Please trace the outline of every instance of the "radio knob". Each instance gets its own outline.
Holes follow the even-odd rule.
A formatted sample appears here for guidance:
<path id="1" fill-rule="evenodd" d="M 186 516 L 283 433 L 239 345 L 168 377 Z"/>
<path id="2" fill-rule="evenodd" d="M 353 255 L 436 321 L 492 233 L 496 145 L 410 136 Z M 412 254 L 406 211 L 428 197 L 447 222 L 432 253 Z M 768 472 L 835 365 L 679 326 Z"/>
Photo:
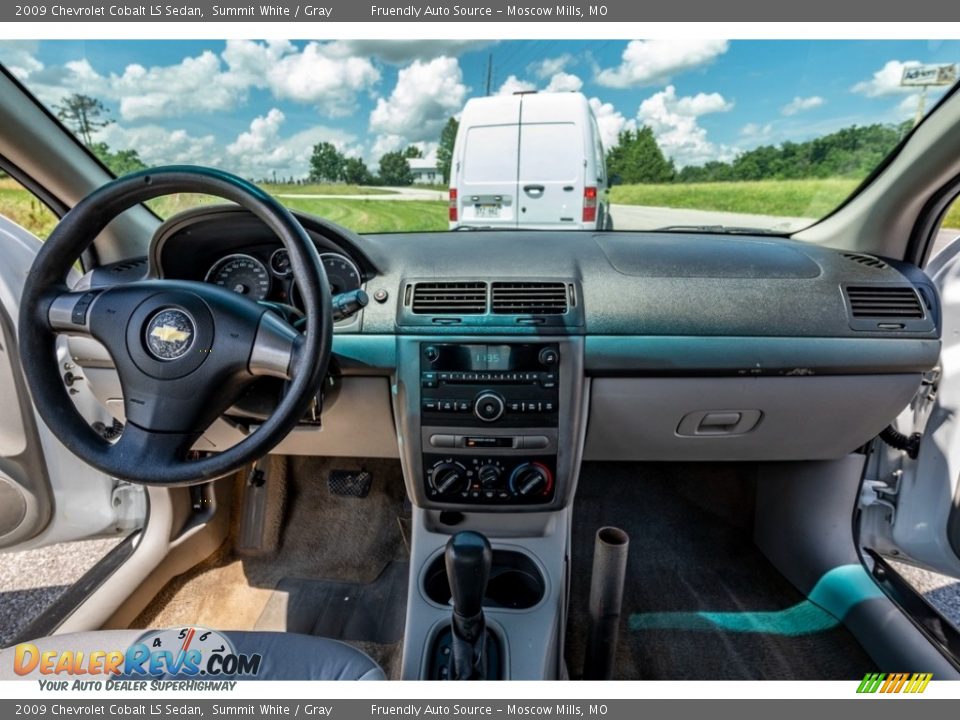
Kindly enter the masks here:
<path id="1" fill-rule="evenodd" d="M 446 495 L 457 492 L 463 492 L 468 489 L 469 484 L 464 467 L 458 463 L 450 462 L 441 462 L 434 466 L 430 475 L 430 486 L 441 495 Z"/>
<path id="2" fill-rule="evenodd" d="M 495 486 L 499 480 L 501 475 L 501 470 L 495 465 L 488 464 L 481 466 L 477 472 L 477 476 L 483 488 L 491 488 Z"/>
<path id="3" fill-rule="evenodd" d="M 559 360 L 559 355 L 555 349 L 548 347 L 544 347 L 539 353 L 538 359 L 543 366 L 554 366 Z"/>
<path id="4" fill-rule="evenodd" d="M 477 418 L 485 422 L 493 422 L 499 419 L 503 415 L 505 408 L 504 399 L 499 395 L 491 391 L 484 391 L 477 396 L 474 402 L 474 412 Z"/>
<path id="5" fill-rule="evenodd" d="M 517 466 L 513 471 L 509 480 L 509 489 L 513 495 L 523 497 L 533 497 L 539 495 L 547 495 L 553 487 L 553 477 L 549 468 L 539 462 L 531 462 Z"/>

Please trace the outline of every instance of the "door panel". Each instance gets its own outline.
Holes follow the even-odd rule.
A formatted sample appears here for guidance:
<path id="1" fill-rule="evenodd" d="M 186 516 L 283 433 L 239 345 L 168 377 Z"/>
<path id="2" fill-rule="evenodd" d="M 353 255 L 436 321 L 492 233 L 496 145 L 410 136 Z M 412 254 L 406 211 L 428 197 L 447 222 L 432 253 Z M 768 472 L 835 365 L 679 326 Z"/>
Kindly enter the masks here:
<path id="1" fill-rule="evenodd" d="M 584 179 L 584 160 L 582 130 L 573 123 L 522 123 L 520 134 L 520 156 L 518 182 L 519 225 L 535 225 L 539 227 L 568 227 L 580 223 L 582 218 Z"/>
<path id="2" fill-rule="evenodd" d="M 120 482 L 81 462 L 56 439 L 35 413 L 20 369 L 16 342 L 19 301 L 23 282 L 40 246 L 39 239 L 8 219 L 0 217 L 0 322 L 2 328 L 0 355 L 0 513 L 0 550 L 22 550 L 85 538 L 119 536 L 143 524 L 146 510 L 144 489 Z M 77 369 L 73 367 L 63 339 L 57 359 L 65 379 L 70 385 L 75 404 L 88 421 L 110 424 L 112 419 L 95 399 Z M 75 283 L 80 276 L 73 272 L 67 282 Z"/>
<path id="3" fill-rule="evenodd" d="M 496 227 L 515 227 L 517 223 L 516 206 L 516 160 L 518 152 L 518 126 L 513 124 L 475 126 L 468 128 L 461 170 L 461 181 L 459 185 L 460 224 L 485 225 Z"/>

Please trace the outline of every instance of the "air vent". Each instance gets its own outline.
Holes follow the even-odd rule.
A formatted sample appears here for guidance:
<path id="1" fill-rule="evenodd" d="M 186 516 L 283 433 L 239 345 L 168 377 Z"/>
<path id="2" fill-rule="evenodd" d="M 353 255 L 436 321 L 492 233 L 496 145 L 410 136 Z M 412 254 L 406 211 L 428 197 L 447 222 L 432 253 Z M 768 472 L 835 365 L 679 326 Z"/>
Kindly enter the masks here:
<path id="1" fill-rule="evenodd" d="M 924 311 L 917 293 L 912 287 L 875 285 L 877 286 L 847 286 L 845 290 L 852 317 L 856 319 L 875 319 L 894 320 L 923 319 Z"/>
<path id="2" fill-rule="evenodd" d="M 492 286 L 492 310 L 493 314 L 536 315 L 562 315 L 568 310 L 567 284 L 560 282 L 495 282 Z"/>
<path id="3" fill-rule="evenodd" d="M 436 283 L 416 283 L 413 290 L 412 309 L 413 314 L 439 314 L 472 315 L 486 313 L 486 284 L 482 282 L 438 282 Z"/>
<path id="4" fill-rule="evenodd" d="M 851 261 L 873 269 L 885 269 L 889 267 L 889 265 L 880 259 L 873 256 L 854 253 L 842 253 L 843 257 Z"/>

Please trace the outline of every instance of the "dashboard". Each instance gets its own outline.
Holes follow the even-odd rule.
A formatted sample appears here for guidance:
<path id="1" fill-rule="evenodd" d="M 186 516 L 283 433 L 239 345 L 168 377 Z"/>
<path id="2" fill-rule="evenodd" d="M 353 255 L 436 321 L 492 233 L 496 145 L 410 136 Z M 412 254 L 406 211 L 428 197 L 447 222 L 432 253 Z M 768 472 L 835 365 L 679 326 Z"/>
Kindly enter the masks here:
<path id="1" fill-rule="evenodd" d="M 275 450 L 279 453 L 401 458 L 410 496 L 424 508 L 526 512 L 561 507 L 571 500 L 580 460 L 677 461 L 778 461 L 831 459 L 844 456 L 875 437 L 908 404 L 939 357 L 941 320 L 938 292 L 923 271 L 898 261 L 771 237 L 681 233 L 489 231 L 359 235 L 319 218 L 297 215 L 322 256 L 334 293 L 363 287 L 374 300 L 350 320 L 335 327 L 332 364 L 322 404 L 322 421 L 310 417 Z M 204 207 L 178 215 L 159 228 L 147 257 L 96 269 L 89 282 L 98 286 L 152 276 L 213 282 L 296 315 L 296 290 L 281 245 L 255 217 L 236 207 Z M 121 408 L 115 374 L 93 348 L 70 346 L 99 399 Z M 256 429 L 258 415 L 238 413 L 214 424 L 202 439 L 206 450 L 225 448 Z"/>

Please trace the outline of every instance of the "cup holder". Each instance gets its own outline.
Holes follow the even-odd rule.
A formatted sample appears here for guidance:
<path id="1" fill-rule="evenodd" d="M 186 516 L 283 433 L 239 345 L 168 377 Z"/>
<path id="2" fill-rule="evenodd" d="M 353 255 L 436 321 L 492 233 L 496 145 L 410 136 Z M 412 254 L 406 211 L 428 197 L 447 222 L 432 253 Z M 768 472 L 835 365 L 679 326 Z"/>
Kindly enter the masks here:
<path id="1" fill-rule="evenodd" d="M 528 609 L 537 605 L 545 595 L 545 584 L 542 574 L 536 565 L 527 555 L 515 551 L 494 549 L 490 576 L 483 604 L 486 608 Z M 430 564 L 425 575 L 424 588 L 427 597 L 438 604 L 445 605 L 450 604 L 451 596 L 444 561 L 444 557 L 441 553 Z"/>

